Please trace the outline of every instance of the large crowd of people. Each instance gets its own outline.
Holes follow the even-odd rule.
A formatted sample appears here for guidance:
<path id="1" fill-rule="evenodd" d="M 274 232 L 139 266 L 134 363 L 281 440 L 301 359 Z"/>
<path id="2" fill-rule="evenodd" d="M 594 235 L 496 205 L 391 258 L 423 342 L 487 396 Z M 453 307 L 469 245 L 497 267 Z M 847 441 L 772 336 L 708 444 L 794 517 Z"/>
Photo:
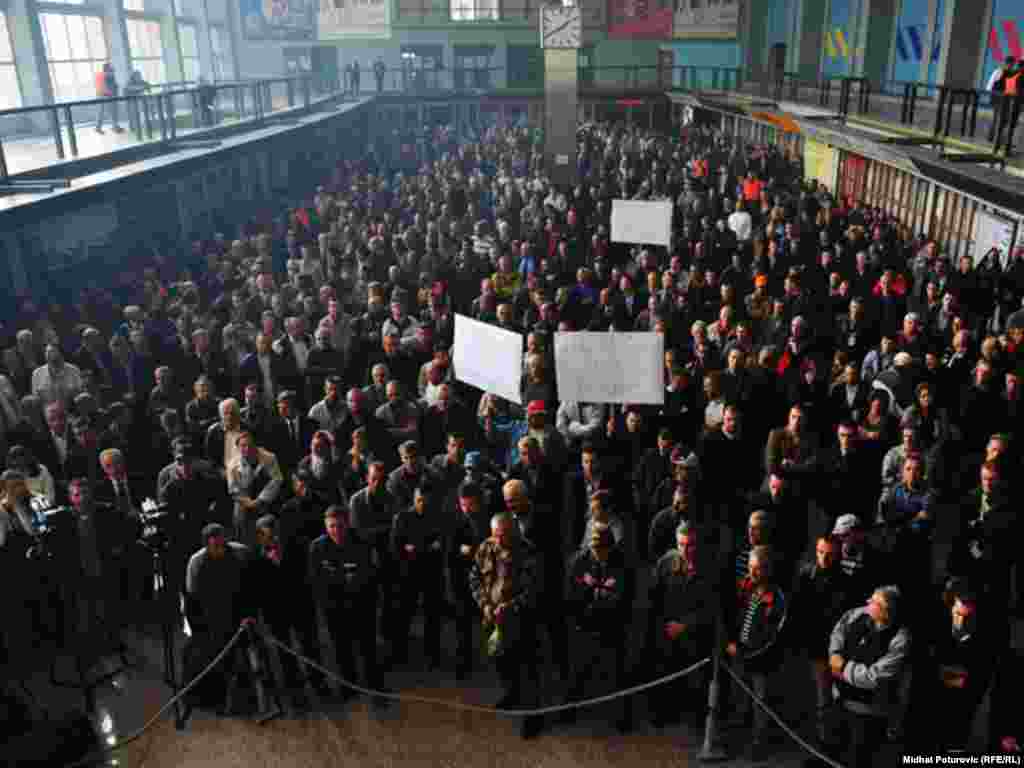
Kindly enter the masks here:
<path id="1" fill-rule="evenodd" d="M 800 160 L 783 148 L 748 144 L 706 127 L 688 126 L 666 135 L 629 126 L 590 124 L 579 129 L 579 185 L 562 190 L 547 180 L 539 137 L 524 128 L 490 128 L 469 142 L 443 127 L 417 140 L 383 136 L 372 153 L 325 170 L 325 186 L 271 225 L 243 225 L 237 239 L 197 237 L 188 271 L 168 259 L 153 262 L 120 294 L 85 288 L 72 307 L 24 301 L 1 362 L 0 423 L 6 467 L 0 479 L 0 540 L 8 634 L 52 632 L 64 589 L 40 575 L 56 558 L 32 557 L 65 506 L 70 508 L 74 589 L 100 627 L 127 627 L 152 597 L 153 542 L 140 543 L 143 500 L 152 497 L 164 514 L 166 582 L 192 630 L 185 671 L 195 673 L 245 623 L 260 620 L 275 637 L 320 661 L 319 619 L 326 625 L 341 676 L 379 691 L 400 690 L 407 665 L 443 666 L 444 625 L 454 625 L 456 677 L 467 681 L 486 655 L 493 658 L 510 708 L 579 700 L 602 678 L 619 688 L 683 668 L 716 650 L 753 691 L 795 722 L 784 693 L 805 684 L 820 747 L 850 766 L 866 766 L 892 740 L 939 750 L 965 749 L 985 694 L 984 749 L 1019 753 L 1022 734 L 1012 695 L 1022 680 L 1020 523 L 1015 509 L 1024 283 L 1023 254 L 979 254 L 952 262 L 934 242 L 886 214 L 803 181 Z M 664 336 L 664 405 L 613 405 L 560 400 L 553 366 L 554 332 L 654 332 Z M 523 334 L 522 406 L 460 383 L 452 350 L 456 312 Z M 609 242 L 611 202 L 615 198 L 674 200 L 674 242 L 670 249 Z M 656 725 L 706 713 L 708 669 L 652 691 L 644 709 Z M 725 708 L 757 757 L 769 750 L 767 715 L 734 689 Z M 324 675 L 281 654 L 282 688 L 301 707 L 307 691 L 336 696 Z M 243 656 L 201 693 L 200 703 L 229 708 L 246 670 Z M 412 619 L 423 612 L 423 653 L 409 653 Z M 540 693 L 556 671 L 564 700 L 543 702 Z M 625 697 L 615 725 L 631 729 L 636 701 Z M 532 714 L 521 721 L 524 738 L 553 725 Z"/>

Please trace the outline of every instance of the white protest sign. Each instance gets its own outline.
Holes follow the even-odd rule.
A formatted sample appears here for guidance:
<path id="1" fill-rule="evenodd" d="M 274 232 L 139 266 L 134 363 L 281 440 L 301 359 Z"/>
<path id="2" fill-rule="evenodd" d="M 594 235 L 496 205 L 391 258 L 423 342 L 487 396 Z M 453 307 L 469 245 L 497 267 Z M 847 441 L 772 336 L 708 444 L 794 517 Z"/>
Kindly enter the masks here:
<path id="1" fill-rule="evenodd" d="M 646 201 L 614 199 L 612 203 L 611 222 L 611 242 L 644 245 L 657 245 L 669 247 L 671 238 L 673 206 L 670 200 Z"/>
<path id="2" fill-rule="evenodd" d="M 559 397 L 564 401 L 602 403 L 663 404 L 665 391 L 663 371 L 664 340 L 662 334 L 646 332 L 616 333 L 571 332 L 555 334 L 555 364 Z"/>
<path id="3" fill-rule="evenodd" d="M 1010 255 L 1013 245 L 1016 226 L 1013 221 L 987 212 L 979 209 L 976 214 L 974 244 L 974 254 L 976 263 L 985 257 L 992 248 L 997 248 L 999 252 L 999 261 L 1004 267 Z"/>
<path id="4" fill-rule="evenodd" d="M 453 363 L 457 379 L 489 393 L 497 395 L 517 404 L 521 404 L 520 385 L 522 369 L 523 342 L 521 334 L 496 327 L 456 313 L 455 323 Z"/>

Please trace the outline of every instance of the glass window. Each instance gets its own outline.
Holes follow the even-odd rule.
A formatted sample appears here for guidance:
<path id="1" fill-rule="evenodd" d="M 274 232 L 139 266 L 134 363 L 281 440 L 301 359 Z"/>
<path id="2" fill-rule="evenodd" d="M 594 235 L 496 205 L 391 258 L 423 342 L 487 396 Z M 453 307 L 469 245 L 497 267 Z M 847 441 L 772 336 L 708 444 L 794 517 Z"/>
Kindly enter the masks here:
<path id="1" fill-rule="evenodd" d="M 233 79 L 234 71 L 231 54 L 230 39 L 226 27 L 219 25 L 211 25 L 209 28 L 211 37 L 214 73 L 214 79 L 220 81 Z"/>
<path id="2" fill-rule="evenodd" d="M 450 0 L 450 18 L 454 21 L 467 21 L 496 20 L 500 19 L 499 10 L 499 0 Z"/>
<path id="3" fill-rule="evenodd" d="M 128 11 L 143 12 L 145 9 L 144 4 L 144 0 L 123 0 L 123 8 Z"/>
<path id="4" fill-rule="evenodd" d="M 179 23 L 179 39 L 181 48 L 183 68 L 183 76 L 186 81 L 197 81 L 200 73 L 200 64 L 198 42 L 198 30 L 194 24 Z"/>
<path id="5" fill-rule="evenodd" d="M 0 109 L 9 109 L 21 106 L 20 88 L 17 73 L 5 12 L 0 11 Z"/>
<path id="6" fill-rule="evenodd" d="M 55 101 L 96 98 L 95 76 L 102 68 L 107 56 L 107 49 L 101 17 L 61 13 L 43 13 L 40 17 L 46 51 L 47 61 Z"/>
<path id="7" fill-rule="evenodd" d="M 128 18 L 126 22 L 130 47 L 131 65 L 133 69 L 138 69 L 142 74 L 145 81 L 153 84 L 158 84 L 166 81 L 164 62 L 162 56 L 161 27 L 159 20 Z"/>

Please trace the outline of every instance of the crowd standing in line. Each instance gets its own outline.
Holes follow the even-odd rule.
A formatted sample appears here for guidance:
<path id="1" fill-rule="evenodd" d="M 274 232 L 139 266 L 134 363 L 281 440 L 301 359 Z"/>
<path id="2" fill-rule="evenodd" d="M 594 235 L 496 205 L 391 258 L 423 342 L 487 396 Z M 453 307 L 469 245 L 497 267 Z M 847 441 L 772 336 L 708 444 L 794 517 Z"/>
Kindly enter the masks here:
<path id="1" fill-rule="evenodd" d="M 587 696 L 604 677 L 618 688 L 684 667 L 720 648 L 743 680 L 791 721 L 781 690 L 806 682 L 819 744 L 851 766 L 867 766 L 888 740 L 937 750 L 964 748 L 982 698 L 992 689 L 986 748 L 1018 753 L 1022 726 L 1011 697 L 1022 675 L 1020 521 L 1015 510 L 1024 282 L 1022 251 L 949 260 L 934 241 L 881 212 L 803 181 L 800 161 L 781 148 L 751 145 L 694 125 L 670 135 L 602 123 L 579 130 L 579 186 L 560 190 L 545 179 L 539 137 L 524 128 L 491 128 L 469 143 L 444 127 L 418 136 L 381 136 L 367 156 L 341 161 L 312 197 L 277 221 L 243 225 L 237 239 L 195 237 L 193 269 L 157 259 L 120 295 L 88 286 L 70 307 L 24 300 L 1 361 L 0 424 L 6 469 L 0 479 L 0 545 L 5 583 L 21 585 L 5 607 L 10 627 L 41 635 L 52 629 L 58 589 L 24 553 L 38 540 L 38 498 L 73 509 L 77 539 L 74 579 L 106 626 L 128 626 L 147 597 L 152 559 L 137 542 L 141 500 L 153 496 L 172 514 L 168 582 L 181 593 L 193 636 L 185 666 L 194 674 L 246 620 L 261 617 L 273 635 L 320 660 L 316 617 L 324 617 L 342 676 L 376 690 L 401 689 L 414 615 L 423 612 L 423 664 L 442 666 L 442 628 L 454 622 L 457 679 L 469 679 L 485 645 L 506 691 L 501 707 L 533 707 L 556 671 L 563 701 Z M 612 406 L 560 400 L 552 362 L 555 331 L 655 332 L 664 336 L 664 404 Z M 523 334 L 522 407 L 460 383 L 451 352 L 456 312 Z M 610 202 L 616 198 L 674 200 L 672 249 L 610 243 Z M 653 691 L 646 710 L 659 727 L 685 714 L 703 720 L 707 678 L 703 672 Z M 769 751 L 767 716 L 734 690 L 728 707 L 757 757 Z M 241 656 L 222 680 L 200 691 L 202 703 L 223 704 L 244 674 Z M 282 659 L 284 687 L 299 707 L 306 701 L 300 665 Z M 633 728 L 635 701 L 625 698 L 615 725 Z M 536 737 L 546 722 L 533 715 L 522 719 L 523 737 Z M 307 675 L 320 697 L 334 695 L 322 674 Z"/>

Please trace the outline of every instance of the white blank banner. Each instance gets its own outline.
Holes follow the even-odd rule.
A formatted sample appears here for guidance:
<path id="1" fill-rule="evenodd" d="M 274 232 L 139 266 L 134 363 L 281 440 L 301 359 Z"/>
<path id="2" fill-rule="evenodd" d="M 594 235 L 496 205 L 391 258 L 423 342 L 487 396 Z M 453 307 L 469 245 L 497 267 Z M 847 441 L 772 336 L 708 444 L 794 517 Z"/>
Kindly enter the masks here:
<path id="1" fill-rule="evenodd" d="M 521 334 L 503 329 L 457 314 L 455 324 L 453 362 L 457 379 L 480 389 L 487 393 L 494 394 L 517 404 L 521 404 L 520 385 L 522 369 L 523 340 Z"/>
<path id="2" fill-rule="evenodd" d="M 657 245 L 669 247 L 672 225 L 673 205 L 671 201 L 638 201 L 614 199 L 612 203 L 611 224 L 611 242 L 644 245 Z"/>
<path id="3" fill-rule="evenodd" d="M 561 400 L 598 403 L 664 404 L 663 350 L 664 340 L 662 334 L 646 332 L 622 333 L 571 332 L 555 334 L 555 359 L 558 393 Z"/>
<path id="4" fill-rule="evenodd" d="M 975 233 L 975 246 L 974 255 L 976 264 L 981 261 L 993 247 L 999 249 L 999 263 L 1005 267 L 1012 253 L 1016 226 L 1013 221 L 987 212 L 979 209 L 976 214 Z"/>

